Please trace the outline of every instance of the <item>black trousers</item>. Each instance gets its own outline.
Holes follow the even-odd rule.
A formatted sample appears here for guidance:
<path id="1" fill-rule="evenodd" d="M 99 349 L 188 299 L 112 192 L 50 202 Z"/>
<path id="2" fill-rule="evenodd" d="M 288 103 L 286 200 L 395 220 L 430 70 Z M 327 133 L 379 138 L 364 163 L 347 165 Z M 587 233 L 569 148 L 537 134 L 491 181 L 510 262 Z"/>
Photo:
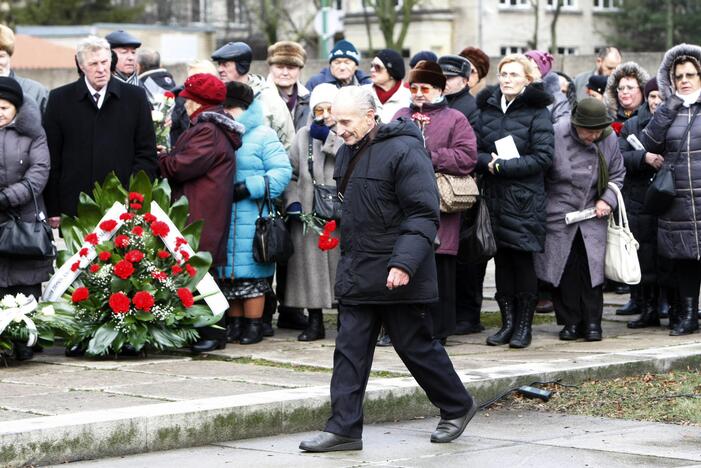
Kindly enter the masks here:
<path id="1" fill-rule="evenodd" d="M 675 266 L 678 291 L 681 298 L 689 297 L 698 298 L 701 284 L 701 262 L 696 260 L 686 259 L 680 259 L 675 261 Z"/>
<path id="2" fill-rule="evenodd" d="M 580 231 L 578 228 L 559 286 L 552 289 L 552 298 L 558 322 L 563 325 L 592 324 L 601 324 L 603 309 L 603 284 L 592 288 L 586 248 Z"/>
<path id="3" fill-rule="evenodd" d="M 456 268 L 456 323 L 467 322 L 467 323 L 476 324 L 480 322 L 480 316 L 483 299 L 483 284 L 487 266 L 487 262 L 475 264 L 457 261 Z"/>
<path id="4" fill-rule="evenodd" d="M 433 404 L 438 407 L 442 418 L 452 419 L 464 416 L 474 403 L 455 371 L 445 350 L 438 341 L 432 339 L 432 323 L 426 305 L 410 304 L 367 305 L 349 305 L 339 304 L 341 326 L 337 337 L 330 391 L 331 395 L 332 415 L 327 422 L 325 431 L 346 437 L 361 438 L 363 426 L 363 400 L 372 364 L 375 347 L 381 323 L 385 326 L 396 352 Z"/>
<path id="5" fill-rule="evenodd" d="M 513 297 L 519 293 L 529 293 L 536 295 L 538 291 L 538 287 L 532 252 L 528 252 L 505 248 L 500 247 L 495 256 L 495 280 L 497 292 L 508 297 Z"/>
<path id="6" fill-rule="evenodd" d="M 456 319 L 456 291 L 455 287 L 456 267 L 456 257 L 451 255 L 436 254 L 435 258 L 437 270 L 437 280 L 439 292 L 439 302 L 428 305 L 433 325 L 433 337 L 440 339 L 445 338 L 455 333 Z"/>

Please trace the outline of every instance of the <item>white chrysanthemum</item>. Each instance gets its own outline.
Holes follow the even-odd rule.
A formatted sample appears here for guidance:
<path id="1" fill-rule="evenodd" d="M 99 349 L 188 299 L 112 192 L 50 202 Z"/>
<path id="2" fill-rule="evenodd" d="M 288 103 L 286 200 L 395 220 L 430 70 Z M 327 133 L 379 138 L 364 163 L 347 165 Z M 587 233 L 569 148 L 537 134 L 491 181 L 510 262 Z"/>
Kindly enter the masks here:
<path id="1" fill-rule="evenodd" d="M 44 315 L 51 316 L 55 315 L 55 310 L 53 306 L 51 305 L 46 305 L 42 310 L 42 312 Z"/>
<path id="2" fill-rule="evenodd" d="M 155 122 L 161 122 L 164 120 L 164 116 L 163 112 L 156 110 L 154 110 L 151 112 L 152 116 L 152 120 Z"/>
<path id="3" fill-rule="evenodd" d="M 0 306 L 1 304 L 3 308 L 14 308 L 18 306 L 18 305 L 14 296 L 8 294 L 4 296 L 2 300 L 0 302 Z"/>

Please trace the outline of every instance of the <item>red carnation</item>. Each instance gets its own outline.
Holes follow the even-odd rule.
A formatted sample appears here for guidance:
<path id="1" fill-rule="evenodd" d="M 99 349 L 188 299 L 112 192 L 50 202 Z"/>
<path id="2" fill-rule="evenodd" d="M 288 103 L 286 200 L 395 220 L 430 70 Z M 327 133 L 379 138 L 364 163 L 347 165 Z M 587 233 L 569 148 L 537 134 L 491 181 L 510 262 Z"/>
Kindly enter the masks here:
<path id="1" fill-rule="evenodd" d="M 180 274 L 183 270 L 180 266 L 176 265 L 173 265 L 171 269 L 171 273 L 174 275 Z"/>
<path id="2" fill-rule="evenodd" d="M 186 271 L 190 277 L 194 277 L 195 276 L 197 272 L 195 268 L 193 268 L 190 264 L 186 264 L 185 267 Z"/>
<path id="3" fill-rule="evenodd" d="M 319 237 L 318 244 L 318 248 L 322 250 L 322 251 L 326 251 L 331 250 L 338 246 L 339 240 L 336 238 L 323 234 Z"/>
<path id="4" fill-rule="evenodd" d="M 133 263 L 140 262 L 144 257 L 144 253 L 138 250 L 131 250 L 126 254 L 124 258 L 128 261 Z"/>
<path id="5" fill-rule="evenodd" d="M 72 297 L 72 302 L 74 303 L 78 303 L 87 300 L 89 297 L 89 290 L 85 287 L 79 287 L 73 292 Z"/>
<path id="6" fill-rule="evenodd" d="M 98 255 L 99 260 L 103 261 L 107 261 L 110 260 L 111 256 L 111 253 L 108 251 L 102 251 L 104 252 L 100 252 Z"/>
<path id="7" fill-rule="evenodd" d="M 180 250 L 179 252 L 182 257 L 184 261 L 188 261 L 190 259 L 190 255 L 187 251 L 183 250 Z"/>
<path id="8" fill-rule="evenodd" d="M 109 232 L 113 230 L 117 226 L 117 222 L 114 220 L 110 219 L 105 221 L 104 221 L 98 226 L 104 231 Z"/>
<path id="9" fill-rule="evenodd" d="M 80 261 L 77 261 L 71 265 L 70 269 L 74 272 L 78 270 L 80 266 Z"/>
<path id="10" fill-rule="evenodd" d="M 138 210 L 140 210 L 142 208 L 142 204 L 138 203 L 132 203 L 129 205 L 131 209 Z"/>
<path id="11" fill-rule="evenodd" d="M 87 248 L 82 248 L 81 250 L 80 248 L 79 255 L 80 257 L 84 257 L 87 256 L 89 249 Z"/>
<path id="12" fill-rule="evenodd" d="M 157 280 L 161 281 L 165 281 L 168 277 L 167 273 L 160 271 L 153 271 L 151 274 L 152 277 Z"/>
<path id="13" fill-rule="evenodd" d="M 163 222 L 159 221 L 154 221 L 151 225 L 151 232 L 152 232 L 154 236 L 162 237 L 166 237 L 169 232 L 169 228 L 167 224 Z"/>
<path id="14" fill-rule="evenodd" d="M 182 237 L 177 237 L 176 239 L 176 243 L 175 247 L 177 251 L 182 245 L 186 245 L 188 244 L 187 240 Z"/>
<path id="15" fill-rule="evenodd" d="M 171 99 L 175 98 L 175 94 L 170 91 L 165 91 L 163 94 L 164 97 L 167 98 L 171 98 Z"/>
<path id="16" fill-rule="evenodd" d="M 100 270 L 100 266 L 97 264 L 91 264 L 89 269 L 91 273 L 96 273 Z"/>
<path id="17" fill-rule="evenodd" d="M 616 134 L 616 135 L 620 135 L 623 125 L 621 122 L 613 122 L 611 125 Z"/>
<path id="18" fill-rule="evenodd" d="M 323 229 L 324 233 L 330 234 L 331 233 L 335 231 L 337 227 L 336 221 L 335 220 L 331 220 L 326 222 Z"/>
<path id="19" fill-rule="evenodd" d="M 127 279 L 133 274 L 135 270 L 131 262 L 127 260 L 121 260 L 115 265 L 114 270 L 115 275 L 116 275 L 122 279 Z"/>
<path id="20" fill-rule="evenodd" d="M 166 251 L 162 250 L 159 250 L 157 254 L 159 258 L 165 259 L 170 257 L 170 253 Z"/>
<path id="21" fill-rule="evenodd" d="M 144 221 L 149 224 L 152 223 L 158 219 L 153 215 L 150 212 L 143 215 L 143 217 Z"/>
<path id="22" fill-rule="evenodd" d="M 180 288 L 177 290 L 177 294 L 181 302 L 185 308 L 191 307 L 194 303 L 194 298 L 191 291 L 187 288 Z"/>
<path id="23" fill-rule="evenodd" d="M 132 229 L 131 233 L 138 236 L 142 236 L 143 234 L 143 228 L 140 226 L 136 226 Z"/>
<path id="24" fill-rule="evenodd" d="M 93 245 L 97 245 L 99 241 L 98 237 L 96 233 L 90 233 L 85 236 L 84 240 L 89 243 Z"/>
<path id="25" fill-rule="evenodd" d="M 115 239 L 115 245 L 119 248 L 126 248 L 129 244 L 129 240 L 128 236 L 124 235 L 118 235 Z"/>
<path id="26" fill-rule="evenodd" d="M 123 292 L 119 292 L 111 295 L 109 299 L 109 305 L 115 315 L 116 314 L 125 313 L 129 311 L 130 304 L 130 300 Z"/>
<path id="27" fill-rule="evenodd" d="M 120 215 L 119 219 L 123 221 L 128 221 L 132 219 L 133 219 L 134 215 L 130 213 L 126 212 L 125 212 Z"/>
<path id="28" fill-rule="evenodd" d="M 140 203 L 143 203 L 144 199 L 144 195 L 140 193 L 136 192 L 130 192 L 129 195 L 129 201 L 136 201 Z"/>
<path id="29" fill-rule="evenodd" d="M 149 312 L 155 303 L 154 297 L 150 293 L 146 291 L 138 291 L 133 297 L 133 302 L 136 309 L 144 311 Z"/>

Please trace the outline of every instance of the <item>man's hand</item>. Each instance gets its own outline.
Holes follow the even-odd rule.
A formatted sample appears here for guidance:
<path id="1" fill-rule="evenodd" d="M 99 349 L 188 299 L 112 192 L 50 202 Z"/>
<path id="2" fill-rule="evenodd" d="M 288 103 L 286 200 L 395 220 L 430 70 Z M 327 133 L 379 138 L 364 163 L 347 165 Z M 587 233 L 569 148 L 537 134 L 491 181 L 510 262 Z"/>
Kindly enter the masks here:
<path id="1" fill-rule="evenodd" d="M 645 162 L 649 165 L 653 167 L 657 170 L 659 170 L 662 165 L 664 161 L 664 158 L 660 155 L 647 152 L 645 155 Z"/>
<path id="2" fill-rule="evenodd" d="M 48 219 L 48 223 L 50 227 L 54 229 L 58 229 L 60 226 L 60 222 L 61 218 L 59 217 L 49 217 Z"/>
<path id="3" fill-rule="evenodd" d="M 602 218 L 607 216 L 611 213 L 612 209 L 610 205 L 604 201 L 599 199 L 596 203 L 595 208 L 595 214 L 597 218 Z"/>
<path id="4" fill-rule="evenodd" d="M 391 290 L 398 287 L 407 285 L 410 279 L 408 273 L 398 268 L 394 267 L 390 269 L 387 279 L 386 286 L 389 290 Z"/>

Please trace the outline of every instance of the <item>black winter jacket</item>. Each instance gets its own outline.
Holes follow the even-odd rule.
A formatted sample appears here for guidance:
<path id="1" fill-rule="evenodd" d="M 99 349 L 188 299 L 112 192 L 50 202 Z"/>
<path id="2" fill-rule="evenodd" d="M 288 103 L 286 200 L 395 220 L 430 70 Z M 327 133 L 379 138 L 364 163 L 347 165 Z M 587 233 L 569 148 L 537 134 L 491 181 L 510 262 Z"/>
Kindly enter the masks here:
<path id="1" fill-rule="evenodd" d="M 546 213 L 546 198 L 544 186 L 544 175 L 553 162 L 554 136 L 550 113 L 547 108 L 554 98 L 543 88 L 542 82 L 528 85 L 503 114 L 501 107 L 502 94 L 498 86 L 488 87 L 477 95 L 477 104 L 481 114 L 476 128 L 478 144 L 477 172 L 483 174 L 482 183 L 484 198 L 489 210 L 494 231 L 498 246 L 521 251 L 540 252 L 544 248 Z M 495 141 L 508 136 L 512 136 L 521 157 L 508 160 L 498 159 L 495 164 L 496 172 L 492 175 L 487 169 L 492 158 L 490 153 L 496 153 Z"/>
<path id="2" fill-rule="evenodd" d="M 479 112 L 475 98 L 470 93 L 469 87 L 466 86 L 462 91 L 454 94 L 445 96 L 449 106 L 450 107 L 459 111 L 465 115 L 473 129 L 478 122 Z"/>
<path id="3" fill-rule="evenodd" d="M 340 240 L 341 258 L 338 265 L 335 288 L 336 299 L 345 304 L 420 303 L 430 303 L 438 300 L 437 280 L 433 246 L 439 222 L 439 199 L 432 162 L 424 148 L 420 129 L 408 119 L 401 118 L 388 124 L 380 124 L 377 134 L 355 167 L 344 194 Z M 340 185 L 353 153 L 349 146 L 343 145 L 337 153 L 334 179 Z M 409 285 L 391 290 L 386 289 L 387 274 L 393 266 L 409 273 Z"/>

